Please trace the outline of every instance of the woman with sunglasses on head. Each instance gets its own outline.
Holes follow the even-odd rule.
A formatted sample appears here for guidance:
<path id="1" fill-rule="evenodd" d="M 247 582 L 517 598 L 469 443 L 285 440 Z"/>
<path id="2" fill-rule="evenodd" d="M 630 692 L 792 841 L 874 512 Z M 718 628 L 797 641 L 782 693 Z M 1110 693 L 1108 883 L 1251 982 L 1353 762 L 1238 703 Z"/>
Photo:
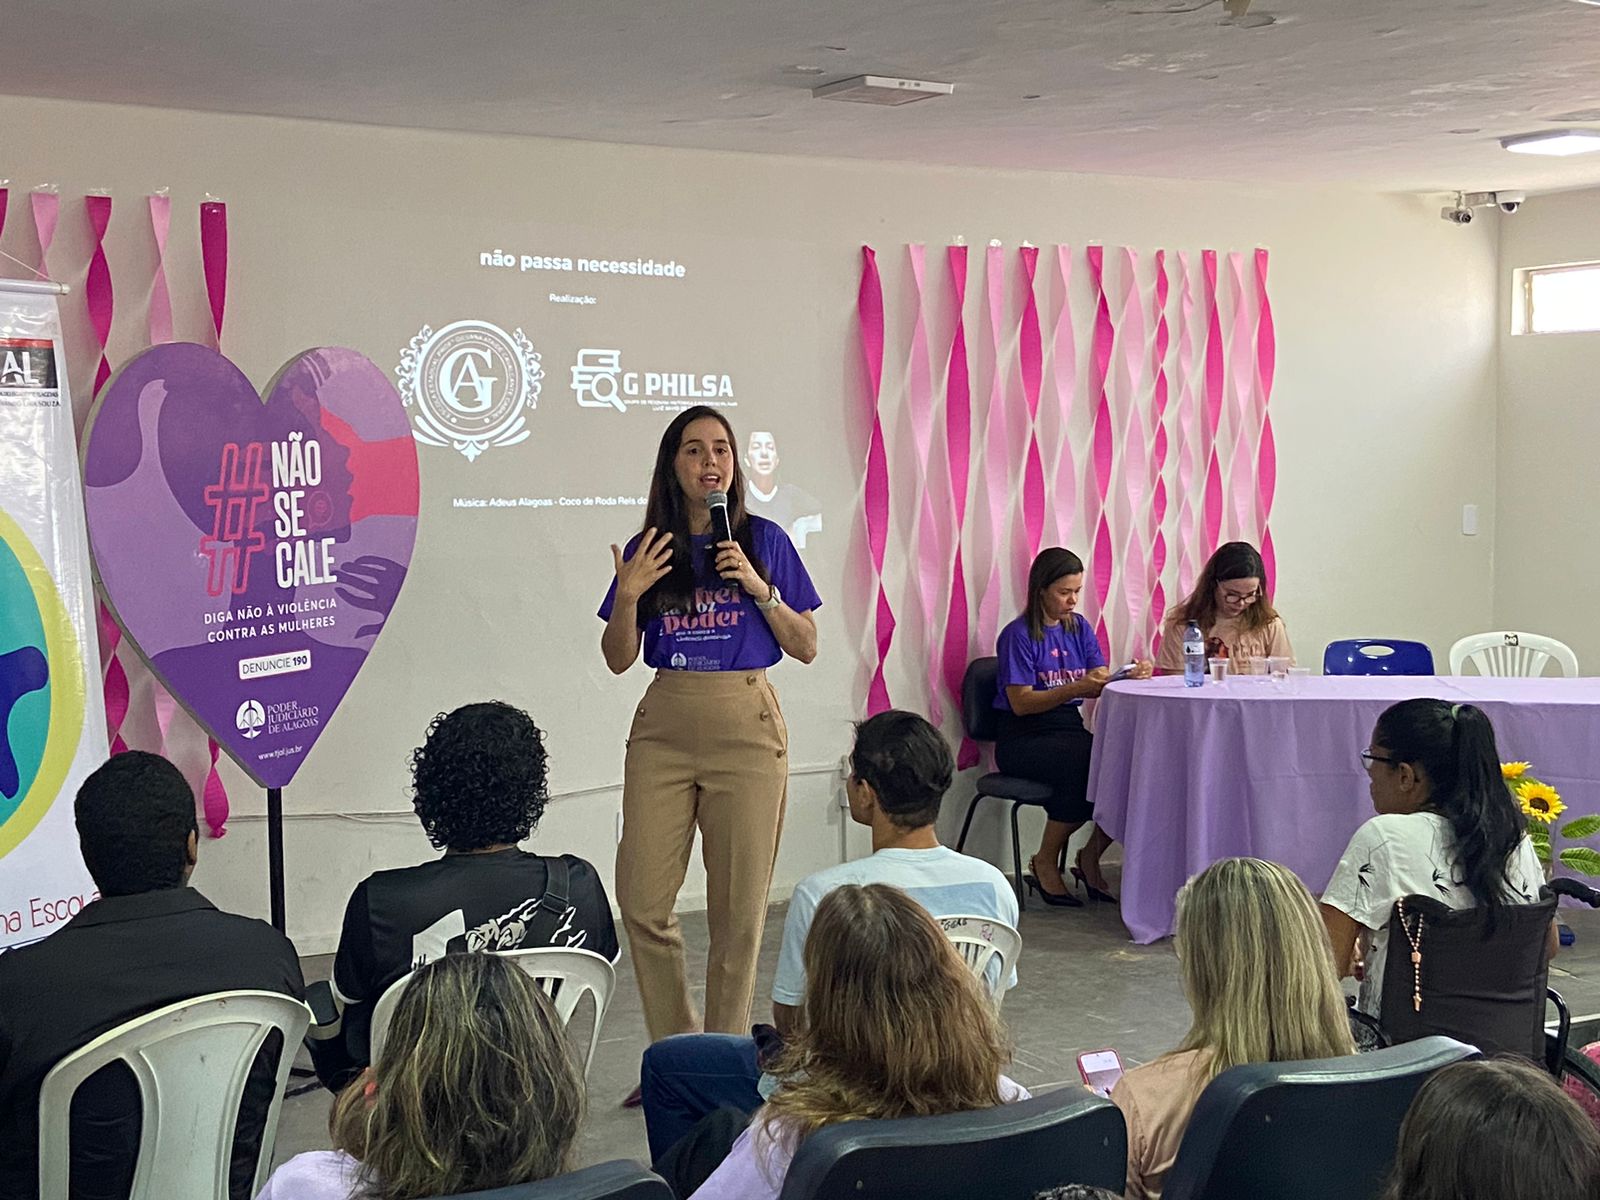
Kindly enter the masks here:
<path id="1" fill-rule="evenodd" d="M 1084 565 L 1076 554 L 1059 546 L 1041 550 L 1030 567 L 1025 611 L 1005 626 L 997 638 L 997 688 L 993 706 L 997 710 L 996 765 L 1004 773 L 1050 786 L 1053 795 L 1044 805 L 1047 817 L 1041 844 L 1023 881 L 1049 905 L 1078 907 L 1082 903 L 1068 891 L 1057 862 L 1074 831 L 1092 821 L 1093 809 L 1087 798 L 1092 739 L 1081 716 L 1082 701 L 1099 697 L 1110 676 L 1100 644 L 1085 618 L 1075 612 L 1085 585 Z M 1113 901 L 1099 861 L 1112 840 L 1096 824 L 1071 873 L 1091 899 Z M 1151 663 L 1136 663 L 1133 678 L 1149 678 Z"/>
<path id="2" fill-rule="evenodd" d="M 1494 731 L 1486 715 L 1478 707 L 1435 699 L 1411 699 L 1392 706 L 1379 717 L 1363 755 L 1376 814 L 1354 834 L 1320 900 L 1340 977 L 1350 975 L 1359 958 L 1358 937 L 1365 943 L 1365 969 L 1356 1008 L 1375 1018 L 1380 1012 L 1389 920 L 1396 901 L 1410 895 L 1427 895 L 1454 909 L 1537 902 L 1545 877 L 1517 806 L 1503 779 Z M 1557 946 L 1554 922 L 1549 932 L 1551 954 Z"/>
<path id="3" fill-rule="evenodd" d="M 1293 653 L 1283 620 L 1274 609 L 1267 591 L 1265 566 L 1259 552 L 1247 542 L 1231 542 L 1222 546 L 1209 558 L 1192 593 L 1169 613 L 1155 667 L 1160 674 L 1183 673 L 1183 631 L 1190 622 L 1197 624 L 1205 638 L 1207 658 L 1228 658 L 1235 672 L 1248 672 L 1251 657 L 1292 657 Z"/>

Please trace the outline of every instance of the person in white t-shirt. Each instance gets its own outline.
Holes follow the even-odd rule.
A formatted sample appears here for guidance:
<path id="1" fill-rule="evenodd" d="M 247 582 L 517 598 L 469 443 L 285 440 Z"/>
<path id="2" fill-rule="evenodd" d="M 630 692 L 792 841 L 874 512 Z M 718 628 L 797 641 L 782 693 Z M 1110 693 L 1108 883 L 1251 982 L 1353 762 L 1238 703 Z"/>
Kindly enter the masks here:
<path id="1" fill-rule="evenodd" d="M 1320 900 L 1340 977 L 1351 975 L 1359 961 L 1366 962 L 1357 1003 L 1359 1011 L 1376 1017 L 1380 1010 L 1389 921 L 1397 900 L 1410 895 L 1427 895 L 1454 909 L 1537 902 L 1544 876 L 1517 805 L 1503 779 L 1493 727 L 1480 708 L 1436 699 L 1412 699 L 1392 706 L 1379 717 L 1368 749 L 1362 752 L 1376 815 L 1354 834 Z M 1549 934 L 1552 955 L 1558 936 L 1553 922 Z"/>
<path id="2" fill-rule="evenodd" d="M 940 845 L 934 827 L 944 795 L 953 781 L 954 763 L 946 740 L 927 720 L 913 713 L 891 709 L 857 725 L 847 789 L 852 820 L 872 828 L 873 855 L 814 873 L 797 884 L 790 900 L 772 995 L 774 1022 L 779 1035 L 791 1031 L 807 988 L 802 953 L 820 899 L 840 885 L 882 883 L 902 889 L 935 917 L 966 915 L 991 917 L 1014 928 L 1019 917 L 1015 896 L 1007 879 L 991 864 Z M 652 1160 L 657 1160 L 711 1111 L 727 1106 L 752 1112 L 763 1103 L 756 1042 L 753 1038 L 701 1033 L 657 1040 L 644 1054 L 641 1085 Z M 1013 968 L 1005 986 L 1017 983 Z"/>

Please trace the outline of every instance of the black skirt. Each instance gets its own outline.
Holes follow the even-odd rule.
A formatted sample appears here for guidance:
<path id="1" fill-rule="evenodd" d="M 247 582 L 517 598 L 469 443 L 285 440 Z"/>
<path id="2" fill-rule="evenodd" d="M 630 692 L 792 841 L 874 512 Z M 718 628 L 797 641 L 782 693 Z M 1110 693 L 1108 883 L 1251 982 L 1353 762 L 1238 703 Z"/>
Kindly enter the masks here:
<path id="1" fill-rule="evenodd" d="M 1092 736 L 1083 725 L 1080 707 L 1073 704 L 1024 718 L 1005 711 L 1000 712 L 995 750 L 996 764 L 1000 772 L 1049 786 L 1054 793 L 1044 806 L 1050 820 L 1076 824 L 1092 819 L 1093 809 L 1087 798 Z"/>

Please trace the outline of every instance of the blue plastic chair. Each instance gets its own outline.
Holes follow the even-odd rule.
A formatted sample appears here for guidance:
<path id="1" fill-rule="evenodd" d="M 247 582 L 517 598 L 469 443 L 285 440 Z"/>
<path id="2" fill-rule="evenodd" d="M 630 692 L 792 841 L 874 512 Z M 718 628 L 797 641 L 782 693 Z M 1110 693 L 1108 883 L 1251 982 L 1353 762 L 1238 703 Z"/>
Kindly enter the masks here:
<path id="1" fill-rule="evenodd" d="M 1393 639 L 1351 639 L 1331 642 L 1324 651 L 1323 670 L 1324 675 L 1380 675 L 1431 676 L 1435 674 L 1433 658 L 1430 648 L 1422 642 Z"/>

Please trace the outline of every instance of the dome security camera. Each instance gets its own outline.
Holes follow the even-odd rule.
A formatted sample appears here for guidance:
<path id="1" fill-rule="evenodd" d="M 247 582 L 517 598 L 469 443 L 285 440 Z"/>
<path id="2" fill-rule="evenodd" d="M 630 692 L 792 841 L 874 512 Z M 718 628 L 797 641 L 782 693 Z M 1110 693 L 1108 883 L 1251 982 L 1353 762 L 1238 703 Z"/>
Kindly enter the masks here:
<path id="1" fill-rule="evenodd" d="M 1526 199 L 1526 193 L 1519 191 L 1499 191 L 1494 194 L 1494 199 L 1501 212 L 1508 214 L 1516 214 Z"/>

